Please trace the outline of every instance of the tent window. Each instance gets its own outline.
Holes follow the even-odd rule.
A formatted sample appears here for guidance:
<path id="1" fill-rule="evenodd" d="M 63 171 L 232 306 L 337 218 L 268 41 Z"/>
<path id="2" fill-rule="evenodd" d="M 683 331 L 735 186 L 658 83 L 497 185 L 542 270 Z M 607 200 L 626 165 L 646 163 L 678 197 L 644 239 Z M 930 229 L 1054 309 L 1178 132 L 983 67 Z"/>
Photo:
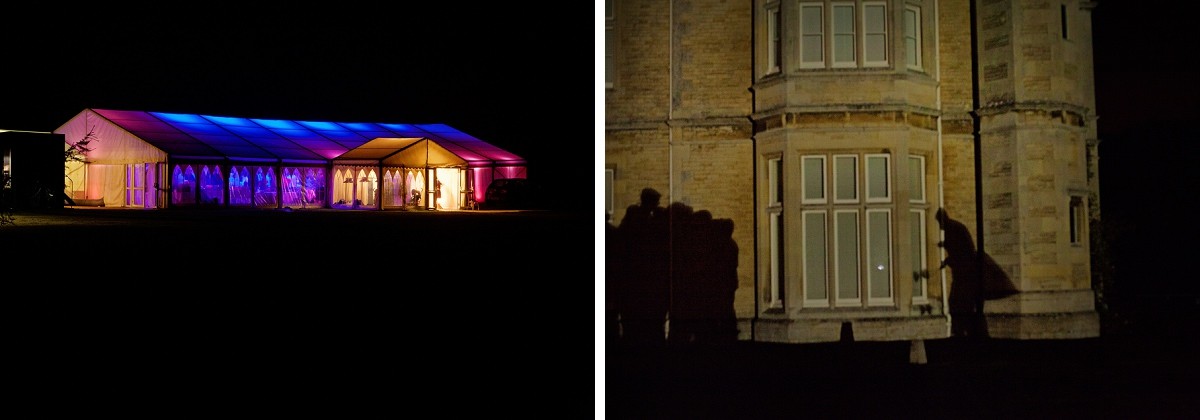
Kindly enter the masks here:
<path id="1" fill-rule="evenodd" d="M 172 203 L 178 205 L 194 205 L 196 201 L 196 193 L 195 189 L 196 181 L 196 174 L 191 164 L 187 165 L 176 165 L 172 173 Z"/>
<path id="2" fill-rule="evenodd" d="M 251 198 L 249 176 L 246 167 L 232 167 L 229 175 L 230 204 L 236 206 L 249 206 L 251 202 Z"/>
<path id="3" fill-rule="evenodd" d="M 220 167 L 215 165 L 211 167 L 206 165 L 201 168 L 200 201 L 202 204 L 211 205 L 222 205 L 224 202 L 224 181 Z"/>
<path id="4" fill-rule="evenodd" d="M 262 208 L 274 208 L 278 207 L 277 196 L 277 182 L 273 167 L 258 167 L 255 169 L 254 198 L 255 206 Z"/>

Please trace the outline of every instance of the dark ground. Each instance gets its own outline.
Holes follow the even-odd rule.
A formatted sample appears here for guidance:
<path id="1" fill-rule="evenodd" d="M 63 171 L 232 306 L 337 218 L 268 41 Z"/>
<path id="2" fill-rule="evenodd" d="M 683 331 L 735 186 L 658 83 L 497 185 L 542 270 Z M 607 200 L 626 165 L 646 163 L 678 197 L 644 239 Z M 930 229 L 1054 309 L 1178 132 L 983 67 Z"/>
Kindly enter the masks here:
<path id="1" fill-rule="evenodd" d="M 651 349 L 605 346 L 603 378 L 596 378 L 593 300 L 573 305 L 565 295 L 591 295 L 594 285 L 594 215 L 556 211 L 426 212 L 64 209 L 40 213 L 16 213 L 15 224 L 0 227 L 6 361 L 4 371 L 13 412 L 33 413 L 20 419 L 110 415 L 128 418 L 256 417 L 391 418 L 419 415 L 591 418 L 599 412 L 594 400 L 602 384 L 605 419 L 856 418 L 1200 418 L 1200 351 L 1196 302 L 1167 305 L 1129 298 L 1100 338 L 1077 340 L 927 341 L 928 365 L 908 365 L 908 342 L 868 342 L 791 345 L 742 342 L 722 347 Z"/>
<path id="2" fill-rule="evenodd" d="M 1200 419 L 1200 341 L 1197 337 L 1200 315 L 1172 314 L 1171 320 L 1144 313 L 1123 330 L 1096 338 L 1065 340 L 943 339 L 926 341 L 927 365 L 909 365 L 909 342 L 854 342 L 807 344 L 783 344 L 740 342 L 724 346 L 651 348 L 609 344 L 606 371 L 606 418 L 635 419 L 908 418 L 919 419 L 954 418 L 1111 418 Z"/>
<path id="3" fill-rule="evenodd" d="M 38 213 L 15 213 L 15 224 L 0 227 L 3 270 L 5 377 L 14 412 L 33 413 L 29 418 L 71 418 L 80 416 L 246 418 L 397 418 L 411 416 L 460 417 L 475 412 L 548 418 L 589 418 L 594 409 L 593 299 L 578 305 L 550 304 L 593 289 L 593 214 L 562 211 L 427 212 L 423 211 L 133 210 L 69 208 Z"/>
<path id="4" fill-rule="evenodd" d="M 632 419 L 907 418 L 920 419 L 957 418 L 1156 418 L 1200 418 L 1200 388 L 1196 341 L 1098 338 L 1094 339 L 1033 341 L 999 340 L 968 342 L 951 339 L 927 341 L 928 365 L 908 365 L 908 342 L 868 342 L 791 345 L 741 342 L 724 348 L 656 349 L 615 348 L 608 360 L 606 417 Z"/>

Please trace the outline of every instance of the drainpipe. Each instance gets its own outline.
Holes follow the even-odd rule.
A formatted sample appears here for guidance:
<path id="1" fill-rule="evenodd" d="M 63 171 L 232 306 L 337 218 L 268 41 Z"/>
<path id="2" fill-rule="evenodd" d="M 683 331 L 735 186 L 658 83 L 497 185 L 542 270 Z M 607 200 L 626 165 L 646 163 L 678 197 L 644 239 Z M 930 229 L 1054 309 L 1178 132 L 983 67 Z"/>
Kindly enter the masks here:
<path id="1" fill-rule="evenodd" d="M 984 236 L 982 178 L 982 146 L 981 141 L 980 90 L 978 73 L 979 69 L 979 59 L 977 45 L 977 31 L 976 27 L 977 17 L 976 0 L 969 0 L 969 14 L 971 21 L 969 26 L 970 34 L 971 67 L 972 95 L 972 109 L 971 113 L 973 125 L 972 129 L 974 150 L 974 173 L 976 232 L 976 272 L 981 274 L 983 266 L 984 244 Z M 984 302 L 982 298 L 976 298 L 975 309 L 980 319 L 986 319 L 983 310 Z"/>
<path id="2" fill-rule="evenodd" d="M 669 52 L 668 57 L 669 61 L 668 70 L 668 117 L 666 122 L 668 129 L 669 185 L 667 195 L 667 199 L 668 207 L 673 201 L 673 185 L 674 175 L 673 146 L 674 130 L 672 126 L 673 115 L 674 75 L 674 30 L 673 26 L 674 4 L 673 0 L 669 4 L 668 39 Z"/>
<path id="3" fill-rule="evenodd" d="M 756 92 L 754 88 L 756 51 L 752 43 L 750 65 L 751 71 L 749 91 L 751 95 L 751 111 L 748 119 L 751 125 L 751 142 L 752 152 L 751 157 L 752 179 L 752 230 L 752 252 L 753 257 L 752 274 L 754 281 L 752 287 L 753 291 L 754 311 L 750 324 L 750 342 L 757 342 L 756 331 L 757 323 L 759 319 L 760 302 L 758 276 L 758 238 L 757 227 L 759 222 L 758 218 L 757 195 L 757 142 L 753 115 L 756 111 Z M 756 10 L 751 10 L 750 38 L 754 40 L 756 24 Z"/>
<path id="4" fill-rule="evenodd" d="M 673 105 L 675 77 L 674 46 L 675 41 L 673 21 L 674 11 L 674 1 L 670 0 L 669 5 L 668 32 L 668 117 L 666 123 L 668 130 L 668 186 L 666 206 L 669 209 L 674 200 L 674 165 L 673 150 L 674 146 Z M 665 325 L 669 340 L 670 318 L 670 311 L 673 307 L 674 279 L 674 246 L 673 215 L 668 211 L 668 293 L 668 310 Z"/>
<path id="5" fill-rule="evenodd" d="M 937 57 L 937 64 L 935 68 L 936 90 L 936 104 L 939 114 L 937 122 L 938 185 L 938 209 L 943 209 L 945 205 L 944 196 L 944 174 L 943 131 L 943 112 L 941 99 L 942 89 L 942 80 L 940 76 L 940 66 L 942 58 L 940 54 L 940 5 L 938 0 L 934 0 L 934 27 L 938 29 L 935 38 L 935 57 Z M 941 262 L 945 260 L 945 250 L 944 246 L 939 246 L 939 267 L 943 310 L 946 320 L 946 334 L 948 338 L 952 334 L 951 319 L 948 302 L 948 291 L 946 279 L 947 271 L 946 267 L 942 266 Z M 944 243 L 945 237 L 945 231 L 939 228 L 939 243 Z"/>

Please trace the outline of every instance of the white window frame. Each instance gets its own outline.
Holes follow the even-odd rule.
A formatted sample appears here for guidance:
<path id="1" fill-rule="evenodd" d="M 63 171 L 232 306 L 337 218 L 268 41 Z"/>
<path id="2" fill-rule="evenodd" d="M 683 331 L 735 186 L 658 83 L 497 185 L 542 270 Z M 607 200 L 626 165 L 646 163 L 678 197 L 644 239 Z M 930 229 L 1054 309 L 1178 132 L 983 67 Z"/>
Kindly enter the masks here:
<path id="1" fill-rule="evenodd" d="M 605 61 L 605 89 L 611 89 L 614 85 L 613 81 L 615 69 L 615 46 L 614 39 L 615 31 L 614 27 L 615 15 L 614 17 L 615 0 L 605 0 Z"/>
<path id="2" fill-rule="evenodd" d="M 822 209 L 820 210 L 810 210 L 802 211 L 801 215 L 802 223 L 802 257 L 804 261 L 805 267 L 802 278 L 804 294 L 803 307 L 822 308 L 829 307 L 830 297 L 830 292 L 835 289 L 830 287 L 829 246 L 829 219 L 827 210 Z M 823 261 L 825 266 L 824 274 L 820 281 L 825 287 L 825 296 L 818 299 L 811 298 L 810 281 L 808 267 L 808 231 L 809 227 L 808 218 L 812 214 L 818 214 L 821 216 L 824 235 L 820 245 L 825 254 Z"/>
<path id="3" fill-rule="evenodd" d="M 605 180 L 605 210 L 610 219 L 614 213 L 614 185 L 615 173 L 614 169 L 605 168 L 604 172 Z"/>
<path id="4" fill-rule="evenodd" d="M 768 172 L 767 176 L 768 180 L 768 206 L 771 207 L 781 206 L 784 200 L 783 183 L 783 169 L 782 157 L 777 156 L 775 157 L 769 157 L 767 167 Z"/>
<path id="5" fill-rule="evenodd" d="M 856 2 L 832 2 L 829 17 L 829 30 L 830 34 L 828 43 L 831 58 L 830 59 L 833 68 L 852 68 L 858 66 L 858 59 L 857 48 L 859 36 L 857 17 L 857 6 Z M 849 7 L 851 10 L 851 26 L 849 34 L 852 40 L 850 44 L 852 47 L 849 61 L 843 59 L 846 57 L 839 57 L 837 48 L 837 39 L 839 35 L 846 35 L 846 33 L 839 33 L 836 24 L 837 11 L 839 7 Z"/>
<path id="6" fill-rule="evenodd" d="M 147 180 L 146 175 L 147 171 L 145 162 L 135 164 L 125 164 L 125 170 L 126 174 L 125 178 L 125 207 L 145 207 L 145 203 L 146 199 L 145 195 Z"/>
<path id="7" fill-rule="evenodd" d="M 767 33 L 767 52 L 766 75 L 770 75 L 781 72 L 782 66 L 782 16 L 780 4 L 776 3 L 767 6 L 766 11 Z"/>
<path id="8" fill-rule="evenodd" d="M 885 1 L 869 1 L 861 3 L 860 17 L 862 30 L 859 43 L 862 54 L 863 67 L 885 67 L 889 64 L 890 58 L 889 50 L 888 46 L 889 42 L 889 21 L 888 8 Z M 868 61 L 867 52 L 867 40 L 872 33 L 868 33 L 867 10 L 872 7 L 882 7 L 883 11 L 882 15 L 883 21 L 883 44 L 882 49 L 884 57 L 882 61 Z"/>
<path id="9" fill-rule="evenodd" d="M 903 34 L 905 41 L 907 68 L 913 70 L 923 71 L 922 39 L 923 37 L 923 19 L 920 6 L 910 4 L 906 4 L 905 9 L 905 26 Z M 907 60 L 909 40 L 913 41 L 914 49 L 913 60 Z M 912 27 L 908 24 L 907 17 L 910 12 L 914 15 L 914 21 Z M 912 33 L 908 33 L 911 29 Z"/>
<path id="10" fill-rule="evenodd" d="M 823 3 L 799 2 L 799 40 L 798 44 L 800 68 L 805 69 L 820 68 L 824 68 L 826 64 L 826 45 L 827 41 L 825 16 L 824 13 L 825 8 Z M 814 36 L 819 37 L 820 53 L 820 61 L 805 61 L 805 37 Z M 815 33 L 809 33 L 810 28 L 804 27 L 804 12 L 806 8 L 813 8 L 817 9 L 819 15 L 818 22 L 820 26 Z"/>
<path id="11" fill-rule="evenodd" d="M 892 195 L 893 189 L 891 184 L 893 177 L 890 175 L 892 171 L 892 165 L 890 161 L 890 154 L 882 153 L 884 154 L 864 154 L 864 168 L 863 195 L 867 203 L 890 203 L 892 199 Z M 880 197 L 872 197 L 870 193 L 871 171 L 870 159 L 877 157 L 882 157 L 885 161 L 884 186 L 887 195 Z"/>
<path id="12" fill-rule="evenodd" d="M 856 154 L 832 154 L 833 166 L 832 170 L 833 174 L 831 181 L 832 185 L 831 192 L 833 196 L 833 202 L 836 204 L 843 204 L 858 203 L 861 196 L 859 192 L 862 183 L 858 176 L 859 172 L 859 156 Z M 842 199 L 838 198 L 838 191 L 837 184 L 840 172 L 838 162 L 838 158 L 847 157 L 852 158 L 854 165 L 853 171 L 855 183 L 853 189 L 854 197 L 849 199 Z"/>
<path id="13" fill-rule="evenodd" d="M 826 164 L 826 155 L 803 155 L 801 159 L 801 204 L 826 204 L 828 201 L 828 193 L 827 184 L 828 172 Z M 808 171 L 806 165 L 809 160 L 816 160 L 820 162 L 821 176 L 821 191 L 820 198 L 808 198 L 808 180 L 803 177 L 808 177 Z"/>
<path id="14" fill-rule="evenodd" d="M 1068 206 L 1069 218 L 1068 216 L 1069 242 L 1071 246 L 1081 246 L 1086 242 L 1087 224 L 1087 208 L 1083 196 L 1071 195 L 1069 199 Z"/>
<path id="15" fill-rule="evenodd" d="M 910 209 L 910 216 L 915 215 L 918 226 L 916 228 L 919 233 L 916 244 L 910 244 L 913 249 L 917 251 L 917 261 L 912 261 L 913 264 L 911 268 L 915 271 L 918 277 L 913 284 L 913 296 L 912 300 L 913 304 L 928 304 L 928 278 L 922 276 L 922 273 L 928 273 L 928 262 L 927 247 L 928 241 L 926 215 L 925 209 Z M 913 219 L 910 217 L 910 224 Z"/>
<path id="16" fill-rule="evenodd" d="M 768 305 L 769 308 L 783 308 L 784 302 L 783 296 L 784 290 L 784 270 L 783 266 L 784 250 L 781 242 L 784 237 L 782 211 L 773 211 L 769 213 L 769 256 L 770 293 Z"/>
<path id="17" fill-rule="evenodd" d="M 841 307 L 862 307 L 862 252 L 863 244 L 861 243 L 862 233 L 861 221 L 859 216 L 860 212 L 858 209 L 834 209 L 833 226 L 833 246 L 832 250 L 834 265 L 833 270 L 834 274 L 833 291 L 835 305 Z M 855 251 L 854 278 L 855 296 L 848 298 L 841 298 L 841 257 L 839 245 L 840 236 L 839 231 L 838 214 L 851 213 L 855 222 L 855 233 L 854 237 L 856 242 Z"/>
<path id="18" fill-rule="evenodd" d="M 894 304 L 894 291 L 893 280 L 895 273 L 895 265 L 893 253 L 893 224 L 891 208 L 867 208 L 865 214 L 863 244 L 867 257 L 864 265 L 865 279 L 865 287 L 868 306 L 885 306 Z M 881 280 L 886 281 L 887 295 L 883 297 L 872 296 L 873 284 L 871 270 L 875 269 L 874 262 L 869 260 L 872 253 L 872 231 L 871 217 L 872 213 L 885 213 L 887 224 L 886 230 L 887 236 L 886 245 L 887 249 L 885 254 L 887 258 L 887 277 Z"/>
<path id="19" fill-rule="evenodd" d="M 919 179 L 916 180 L 916 184 L 919 188 L 920 196 L 918 199 L 913 193 L 911 187 L 909 193 L 909 202 L 921 204 L 926 203 L 928 199 L 927 194 L 925 169 L 926 169 L 924 156 L 920 155 L 909 155 L 909 173 L 910 179 L 913 175 L 913 170 L 914 160 L 918 170 L 916 175 Z M 913 181 L 911 178 L 909 184 L 913 186 Z"/>

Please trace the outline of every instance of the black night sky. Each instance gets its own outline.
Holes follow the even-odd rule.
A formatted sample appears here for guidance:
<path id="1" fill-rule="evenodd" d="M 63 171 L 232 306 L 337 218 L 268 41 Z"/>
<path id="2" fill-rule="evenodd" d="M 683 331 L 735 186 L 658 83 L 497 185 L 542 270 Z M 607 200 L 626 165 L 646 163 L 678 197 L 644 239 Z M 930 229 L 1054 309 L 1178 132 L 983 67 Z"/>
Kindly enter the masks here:
<path id="1" fill-rule="evenodd" d="M 2 90 L 0 94 L 0 129 L 51 131 L 87 107 L 248 117 L 353 122 L 444 123 L 528 159 L 531 176 L 556 187 L 568 179 L 589 184 L 593 153 L 594 100 L 587 87 L 593 80 L 592 27 L 562 16 L 592 14 L 585 3 L 568 10 L 556 5 L 555 19 L 547 19 L 519 6 L 490 2 L 463 7 L 440 2 L 396 3 L 339 2 L 336 6 L 282 2 L 207 2 L 178 7 L 156 2 L 116 2 L 77 8 L 34 6 L 21 13 L 6 13 L 0 32 Z M 592 194 L 576 193 L 562 197 L 574 207 L 591 209 Z"/>
<path id="2" fill-rule="evenodd" d="M 528 159 L 531 176 L 554 188 L 559 199 L 587 212 L 600 207 L 593 194 L 603 157 L 595 153 L 603 128 L 597 124 L 596 103 L 602 96 L 594 63 L 597 28 L 580 17 L 590 15 L 600 22 L 593 4 L 567 2 L 541 8 L 542 4 L 493 2 L 336 2 L 334 6 L 289 2 L 254 2 L 103 2 L 88 4 L 24 5 L 23 11 L 6 10 L 0 24 L 0 129 L 50 131 L 88 107 L 283 119 L 447 124 Z M 1116 285 L 1111 295 L 1125 305 L 1196 311 L 1200 285 L 1187 265 L 1194 260 L 1198 176 L 1193 162 L 1200 154 L 1198 59 L 1194 47 L 1200 44 L 1193 20 L 1185 11 L 1102 0 L 1094 11 L 1094 55 L 1099 136 L 1102 210 Z M 577 292 L 588 295 L 592 288 L 581 275 Z"/>

